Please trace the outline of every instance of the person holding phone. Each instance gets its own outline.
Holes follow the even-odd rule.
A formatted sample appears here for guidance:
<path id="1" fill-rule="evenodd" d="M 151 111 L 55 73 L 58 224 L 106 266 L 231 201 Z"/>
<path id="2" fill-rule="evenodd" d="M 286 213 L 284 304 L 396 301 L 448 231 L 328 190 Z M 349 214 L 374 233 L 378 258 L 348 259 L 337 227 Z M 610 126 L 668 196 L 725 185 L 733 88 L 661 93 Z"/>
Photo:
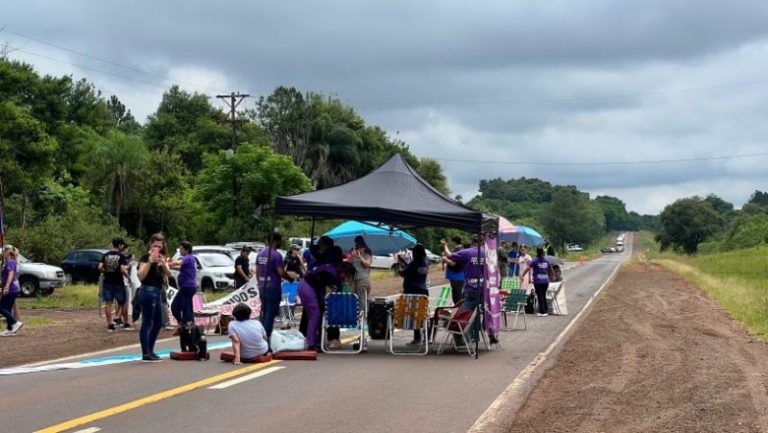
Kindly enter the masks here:
<path id="1" fill-rule="evenodd" d="M 139 293 L 142 315 L 142 322 L 139 334 L 142 352 L 142 362 L 157 362 L 162 360 L 154 352 L 154 347 L 159 333 L 163 325 L 162 306 L 162 287 L 165 281 L 170 275 L 170 269 L 166 260 L 167 249 L 164 234 L 156 233 L 149 238 L 149 251 L 140 258 L 138 276 L 142 283 Z"/>

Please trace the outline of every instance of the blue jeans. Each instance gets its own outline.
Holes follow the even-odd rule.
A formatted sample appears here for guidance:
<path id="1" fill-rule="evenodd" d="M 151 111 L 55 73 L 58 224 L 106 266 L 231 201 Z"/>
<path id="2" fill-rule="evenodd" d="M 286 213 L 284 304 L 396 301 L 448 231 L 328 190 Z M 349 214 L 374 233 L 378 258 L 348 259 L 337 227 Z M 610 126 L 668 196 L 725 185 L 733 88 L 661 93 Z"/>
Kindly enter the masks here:
<path id="1" fill-rule="evenodd" d="M 142 351 L 143 356 L 154 353 L 154 346 L 163 324 L 162 314 L 161 289 L 157 287 L 142 285 L 139 295 L 139 299 L 141 304 L 142 322 L 139 334 Z"/>
<path id="2" fill-rule="evenodd" d="M 282 290 L 280 286 L 276 288 L 270 288 L 260 289 L 261 311 L 260 320 L 267 334 L 268 338 L 271 336 L 275 320 L 279 313 L 279 306 L 282 299 Z"/>
<path id="3" fill-rule="evenodd" d="M 13 293 L 4 295 L 0 298 L 0 315 L 6 318 L 7 325 L 7 329 L 11 330 L 13 325 L 17 322 L 13 316 L 13 307 L 16 299 L 19 293 Z"/>
<path id="4" fill-rule="evenodd" d="M 194 286 L 191 288 L 181 288 L 174 298 L 171 304 L 171 311 L 179 326 L 184 326 L 190 322 L 194 322 L 193 298 L 197 290 Z"/>

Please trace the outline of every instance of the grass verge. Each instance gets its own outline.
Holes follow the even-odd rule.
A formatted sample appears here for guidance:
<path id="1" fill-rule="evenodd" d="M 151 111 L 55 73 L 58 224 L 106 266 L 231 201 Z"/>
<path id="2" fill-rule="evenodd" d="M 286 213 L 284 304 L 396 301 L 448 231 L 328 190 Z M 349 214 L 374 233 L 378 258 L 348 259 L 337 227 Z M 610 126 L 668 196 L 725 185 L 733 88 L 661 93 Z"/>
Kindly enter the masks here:
<path id="1" fill-rule="evenodd" d="M 30 298 L 18 298 L 19 308 L 40 309 L 98 308 L 99 304 L 98 295 L 98 285 L 93 285 L 75 284 L 56 289 L 50 296 L 42 296 Z"/>
<path id="2" fill-rule="evenodd" d="M 655 259 L 655 262 L 680 275 L 702 290 L 721 305 L 737 320 L 743 323 L 755 334 L 764 341 L 768 341 L 768 273 L 768 246 L 758 247 L 729 252 L 689 257 L 665 254 Z"/>

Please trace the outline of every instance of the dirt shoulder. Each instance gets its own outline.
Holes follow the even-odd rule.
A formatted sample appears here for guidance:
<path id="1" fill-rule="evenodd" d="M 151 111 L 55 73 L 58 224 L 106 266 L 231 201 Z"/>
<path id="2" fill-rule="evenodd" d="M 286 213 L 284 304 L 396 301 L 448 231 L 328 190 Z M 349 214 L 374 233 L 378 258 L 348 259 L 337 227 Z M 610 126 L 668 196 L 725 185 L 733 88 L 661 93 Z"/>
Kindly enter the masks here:
<path id="1" fill-rule="evenodd" d="M 119 331 L 112 333 L 107 333 L 105 320 L 99 317 L 97 309 L 45 310 L 24 309 L 20 302 L 22 322 L 26 322 L 25 327 L 14 337 L 0 338 L 0 368 L 54 359 L 138 343 L 138 325 L 136 331 Z M 397 277 L 389 277 L 372 282 L 371 296 L 385 296 L 402 292 L 402 279 Z M 433 266 L 429 273 L 430 283 L 434 285 L 446 283 L 438 266 Z M 171 331 L 161 331 L 159 338 L 171 337 Z"/>
<path id="2" fill-rule="evenodd" d="M 659 266 L 643 262 L 633 262 L 622 269 L 594 305 L 592 310 L 566 345 L 555 366 L 544 375 L 508 428 L 512 432 L 768 432 L 768 346 L 752 337 L 714 302 L 681 278 Z"/>

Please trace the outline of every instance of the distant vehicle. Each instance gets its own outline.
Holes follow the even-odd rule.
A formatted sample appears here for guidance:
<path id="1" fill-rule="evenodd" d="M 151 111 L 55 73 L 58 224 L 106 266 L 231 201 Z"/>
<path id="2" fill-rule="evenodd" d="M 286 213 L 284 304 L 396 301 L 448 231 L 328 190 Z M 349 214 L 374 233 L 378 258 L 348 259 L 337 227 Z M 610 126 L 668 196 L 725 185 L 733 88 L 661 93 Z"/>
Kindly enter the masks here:
<path id="1" fill-rule="evenodd" d="M 233 252 L 235 252 L 234 257 L 239 253 L 231 248 L 224 246 L 215 246 L 205 245 L 203 246 L 194 246 L 192 254 L 195 258 L 197 263 L 197 285 L 203 290 L 211 291 L 216 290 L 222 290 L 234 288 L 234 263 Z M 170 282 L 172 286 L 177 287 L 178 270 L 172 270 L 172 274 Z M 178 251 L 171 257 L 176 260 L 181 256 Z"/>
<path id="2" fill-rule="evenodd" d="M 606 248 L 601 248 L 601 253 L 614 253 L 618 252 L 617 248 L 613 247 L 604 247 Z"/>
<path id="3" fill-rule="evenodd" d="M 569 251 L 583 251 L 583 247 L 581 245 L 577 244 L 570 244 L 566 246 L 566 250 Z"/>
<path id="4" fill-rule="evenodd" d="M 65 273 L 62 268 L 41 263 L 33 262 L 21 255 L 19 257 L 19 281 L 21 288 L 21 295 L 27 297 L 38 295 L 47 296 L 53 293 L 55 288 L 63 287 L 66 283 Z"/>
<path id="5" fill-rule="evenodd" d="M 66 281 L 68 284 L 76 281 L 80 281 L 90 283 L 94 283 L 98 282 L 99 276 L 98 265 L 101 261 L 104 254 L 110 250 L 104 249 L 80 249 L 69 251 L 60 265 L 61 269 L 63 270 Z"/>
<path id="6" fill-rule="evenodd" d="M 620 240 L 616 242 L 616 245 L 619 246 L 623 246 L 624 244 L 623 240 Z"/>

